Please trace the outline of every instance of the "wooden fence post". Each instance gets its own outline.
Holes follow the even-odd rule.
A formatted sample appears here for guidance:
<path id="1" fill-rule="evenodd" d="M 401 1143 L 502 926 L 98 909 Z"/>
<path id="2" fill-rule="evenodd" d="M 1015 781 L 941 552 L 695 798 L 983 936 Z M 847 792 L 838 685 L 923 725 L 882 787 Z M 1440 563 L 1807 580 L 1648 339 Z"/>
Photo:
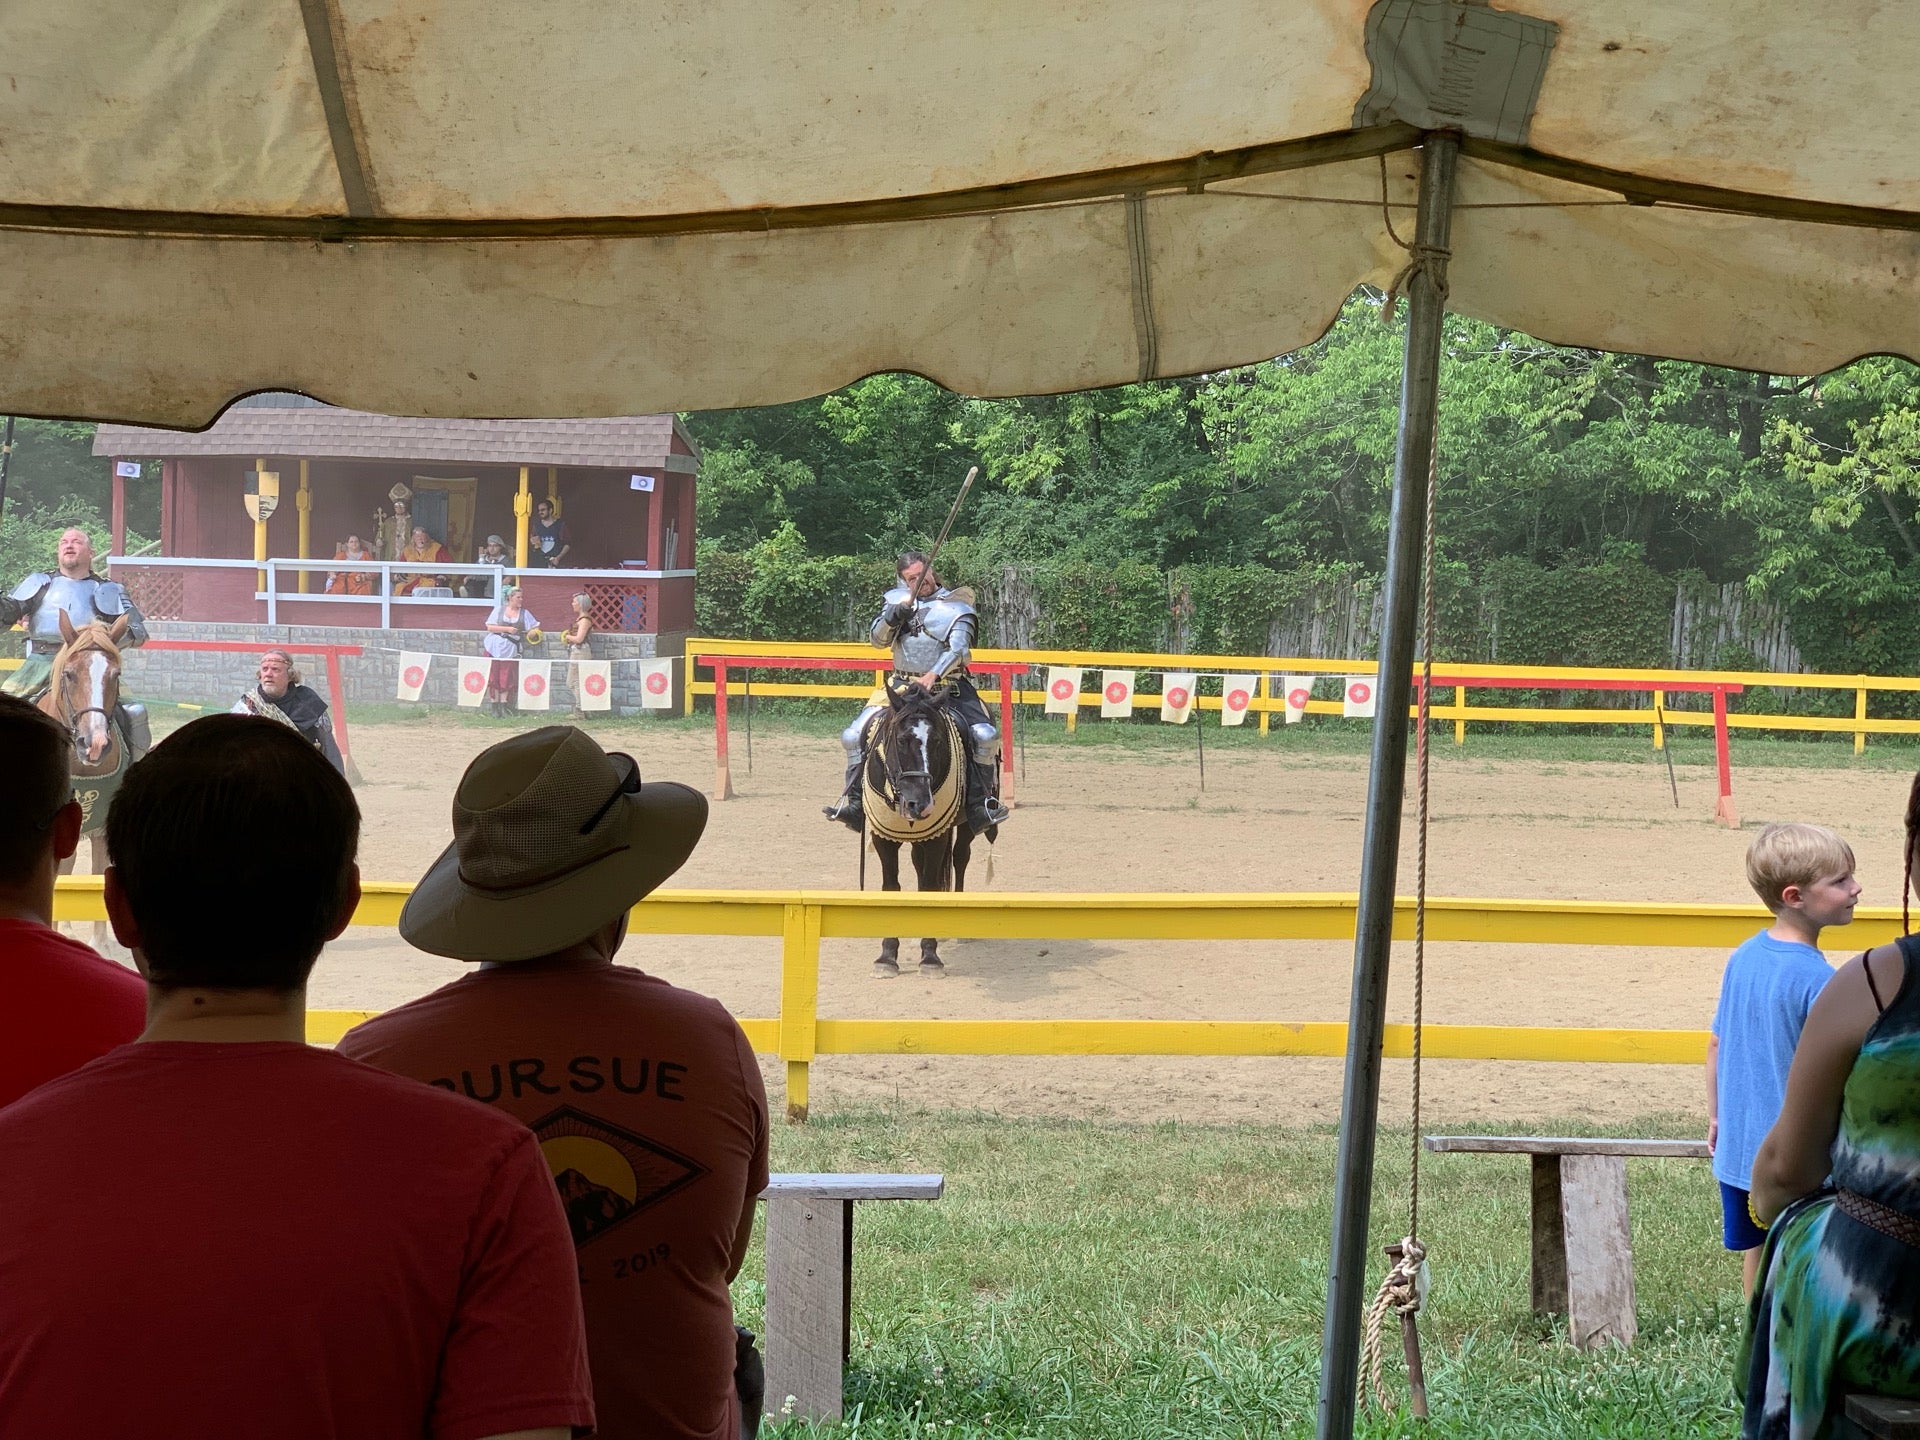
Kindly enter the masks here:
<path id="1" fill-rule="evenodd" d="M 809 1104 L 809 1066 L 816 1053 L 821 911 L 818 905 L 799 903 L 783 906 L 781 999 L 779 1020 L 780 1052 L 786 1071 L 786 1113 L 789 1123 L 805 1123 Z"/>
<path id="2" fill-rule="evenodd" d="M 734 792 L 731 782 L 728 735 L 728 703 L 725 659 L 718 657 L 709 657 L 714 676 L 716 771 L 714 798 L 721 801 L 733 798 Z"/>
<path id="3" fill-rule="evenodd" d="M 1862 682 L 1856 693 L 1855 719 L 1857 723 L 1866 721 L 1867 715 L 1867 692 L 1864 682 L 1866 677 L 1860 677 Z M 1857 755 L 1864 752 L 1866 741 L 1866 732 L 1862 729 L 1857 729 L 1854 735 L 1854 750 Z"/>
<path id="4" fill-rule="evenodd" d="M 1665 704 L 1665 691 L 1655 690 L 1651 693 L 1656 717 L 1653 727 L 1653 747 L 1655 751 L 1663 750 L 1665 746 L 1664 726 L 1659 717 L 1663 715 Z"/>

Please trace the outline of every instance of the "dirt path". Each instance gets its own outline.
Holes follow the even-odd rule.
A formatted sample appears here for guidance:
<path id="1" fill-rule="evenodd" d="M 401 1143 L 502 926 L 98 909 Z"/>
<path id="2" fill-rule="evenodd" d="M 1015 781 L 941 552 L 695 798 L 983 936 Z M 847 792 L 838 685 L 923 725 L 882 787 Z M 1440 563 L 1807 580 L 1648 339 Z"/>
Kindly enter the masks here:
<path id="1" fill-rule="evenodd" d="M 1904 777 L 1877 771 L 1741 769 L 1742 833 L 1711 825 L 1711 772 L 1681 773 L 1680 809 L 1673 808 L 1664 771 L 1650 766 L 1489 761 L 1441 746 L 1434 771 L 1433 892 L 1444 895 L 1747 902 L 1741 859 L 1756 824 L 1773 817 L 1835 824 L 1858 849 L 1867 904 L 1895 897 Z M 1352 891 L 1359 866 L 1365 760 L 1292 754 L 1279 734 L 1264 745 L 1209 754 L 1207 794 L 1197 793 L 1190 756 L 1048 746 L 1031 749 L 1018 812 L 995 854 L 994 890 Z M 820 1013 L 839 1017 L 1345 1019 L 1351 947 L 1345 943 L 986 941 L 947 941 L 948 979 L 873 980 L 870 942 L 826 942 Z M 897 1057 L 825 1056 L 814 1066 L 814 1105 L 883 1098 L 1021 1113 L 1331 1122 L 1338 1115 L 1339 1061 L 1304 1059 Z M 1725 956 L 1692 950 L 1443 945 L 1430 952 L 1428 1018 L 1436 1022 L 1705 1028 Z M 674 883 L 691 888 L 854 887 L 855 840 L 819 816 L 838 774 L 837 745 L 761 729 L 751 776 L 736 769 L 737 800 L 715 805 L 704 842 Z M 362 726 L 354 734 L 368 828 L 361 866 L 369 878 L 414 879 L 449 840 L 448 797 L 465 760 L 500 732 L 438 720 Z M 1446 1062 L 1429 1069 L 1429 1114 L 1436 1119 L 1622 1119 L 1652 1111 L 1699 1112 L 1701 1083 L 1693 1068 Z M 627 961 L 719 997 L 742 1016 L 776 1014 L 779 943 L 774 939 L 640 936 L 628 942 Z M 328 951 L 314 977 L 313 1004 L 328 1008 L 383 1008 L 462 972 L 459 965 L 416 954 L 387 934 L 355 930 Z M 603 742 L 638 755 L 645 776 L 711 784 L 711 741 L 688 731 L 623 724 L 605 729 Z M 1388 1064 L 1386 1111 L 1405 1110 L 1406 1066 Z M 1390 1017 L 1407 1015 L 1406 964 L 1398 966 Z"/>

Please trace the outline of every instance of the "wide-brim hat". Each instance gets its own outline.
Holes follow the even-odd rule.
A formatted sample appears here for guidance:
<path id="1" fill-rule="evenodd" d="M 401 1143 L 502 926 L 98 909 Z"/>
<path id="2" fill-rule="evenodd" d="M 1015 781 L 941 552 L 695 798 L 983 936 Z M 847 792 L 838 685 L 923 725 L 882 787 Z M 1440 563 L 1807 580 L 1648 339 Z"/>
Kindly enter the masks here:
<path id="1" fill-rule="evenodd" d="M 707 799 L 688 786 L 672 782 L 642 782 L 637 762 L 625 754 L 609 754 L 577 727 L 551 725 L 491 746 L 470 762 L 452 801 L 454 840 L 422 878 L 403 908 L 398 927 L 406 942 L 429 953 L 476 962 L 517 961 L 548 955 L 584 940 L 651 892 L 682 866 L 705 830 Z"/>

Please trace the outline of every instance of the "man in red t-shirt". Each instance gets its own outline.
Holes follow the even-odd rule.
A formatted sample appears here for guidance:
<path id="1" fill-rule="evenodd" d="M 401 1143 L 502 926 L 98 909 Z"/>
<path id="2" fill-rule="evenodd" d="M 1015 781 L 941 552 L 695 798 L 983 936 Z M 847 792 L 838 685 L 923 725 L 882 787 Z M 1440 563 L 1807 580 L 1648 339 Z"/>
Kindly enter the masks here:
<path id="1" fill-rule="evenodd" d="M 72 743 L 59 724 L 26 701 L 0 695 L 0 810 L 0 1107 L 7 1106 L 31 1090 L 137 1037 L 145 1023 L 146 988 L 139 976 L 52 929 L 54 884 L 59 862 L 74 855 L 81 834 L 81 807 L 73 798 L 67 758 Z"/>
<path id="2" fill-rule="evenodd" d="M 748 1250 L 757 1197 L 768 1181 L 768 1109 L 760 1071 L 740 1026 L 718 1002 L 614 962 L 632 906 L 683 865 L 705 827 L 706 800 L 681 784 L 642 781 L 632 757 L 607 754 L 581 730 L 556 725 L 502 742 L 474 759 L 453 802 L 454 843 L 421 881 L 401 914 L 400 933 L 418 949 L 480 963 L 479 971 L 353 1030 L 338 1051 L 486 1103 L 532 1128 L 566 1205 L 578 1258 L 600 1431 L 607 1440 L 731 1440 L 758 1427 L 763 1403 L 751 1339 L 735 1329 L 729 1287 Z"/>
<path id="3" fill-rule="evenodd" d="M 0 1114 L 0 1436 L 137 1436 L 144 1440 L 566 1440 L 594 1422 L 579 1296 L 566 1217 L 533 1138 L 505 1115 L 304 1045 L 306 978 L 322 947 L 348 924 L 358 901 L 358 811 L 346 782 L 292 729 L 264 719 L 222 715 L 190 723 L 130 769 L 108 819 L 107 912 L 150 984 L 149 1022 L 139 1041 L 44 1086 Z"/>

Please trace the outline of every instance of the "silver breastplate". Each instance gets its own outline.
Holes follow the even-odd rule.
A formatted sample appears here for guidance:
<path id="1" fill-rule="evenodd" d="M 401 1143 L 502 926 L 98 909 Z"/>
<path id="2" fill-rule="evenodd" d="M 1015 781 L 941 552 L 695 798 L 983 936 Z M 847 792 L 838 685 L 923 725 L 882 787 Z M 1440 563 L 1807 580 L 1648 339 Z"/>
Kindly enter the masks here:
<path id="1" fill-rule="evenodd" d="M 923 673 L 935 666 L 948 651 L 953 641 L 955 627 L 975 614 L 972 607 L 945 594 L 921 603 L 911 628 L 896 636 L 893 648 L 896 669 L 902 672 Z M 962 650 L 970 649 L 970 637 L 963 626 Z"/>
<path id="2" fill-rule="evenodd" d="M 76 579 L 55 573 L 29 619 L 29 631 L 36 650 L 57 649 L 64 643 L 59 617 L 63 611 L 76 629 L 102 617 L 94 605 L 95 591 L 103 582 L 92 576 Z"/>

